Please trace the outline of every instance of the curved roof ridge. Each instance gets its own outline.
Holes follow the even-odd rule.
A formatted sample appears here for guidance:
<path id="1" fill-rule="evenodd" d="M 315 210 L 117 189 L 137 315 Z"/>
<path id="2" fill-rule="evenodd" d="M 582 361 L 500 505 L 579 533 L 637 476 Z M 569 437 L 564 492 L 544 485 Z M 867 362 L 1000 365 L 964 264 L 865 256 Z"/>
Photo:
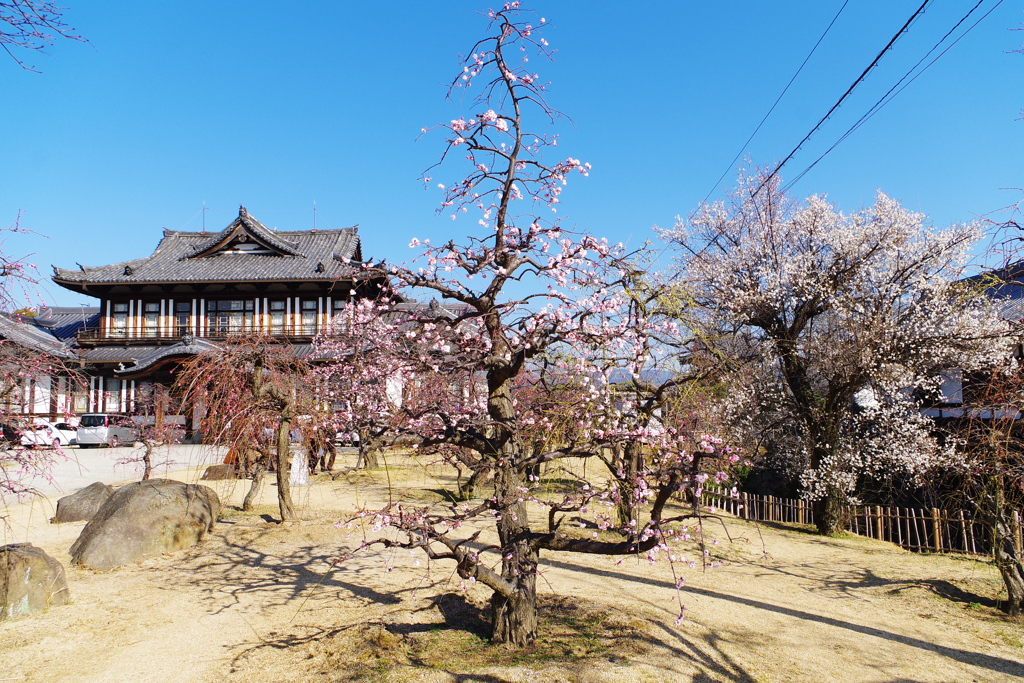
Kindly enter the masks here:
<path id="1" fill-rule="evenodd" d="M 292 256 L 306 256 L 298 250 L 298 244 L 281 238 L 280 233 L 276 233 L 249 214 L 244 206 L 240 206 L 238 217 L 223 230 L 217 233 L 204 243 L 196 246 L 194 253 L 181 258 L 186 259 L 207 256 L 225 247 L 234 239 L 244 234 L 271 249 Z"/>
<path id="2" fill-rule="evenodd" d="M 134 268 L 145 263 L 152 259 L 159 249 L 159 245 L 153 255 L 116 263 L 99 266 L 85 266 L 81 264 L 76 264 L 80 267 L 77 269 L 65 269 L 51 264 L 55 274 L 55 276 L 59 276 L 63 273 L 87 273 L 91 271 L 104 271 L 121 267 L 130 267 Z"/>

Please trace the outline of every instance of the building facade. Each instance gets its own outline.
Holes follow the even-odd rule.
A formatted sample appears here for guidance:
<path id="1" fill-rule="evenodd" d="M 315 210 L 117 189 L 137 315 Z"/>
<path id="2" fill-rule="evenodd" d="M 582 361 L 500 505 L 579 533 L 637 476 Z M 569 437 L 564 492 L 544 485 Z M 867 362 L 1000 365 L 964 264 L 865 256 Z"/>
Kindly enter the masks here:
<path id="1" fill-rule="evenodd" d="M 150 256 L 110 265 L 69 269 L 54 267 L 53 282 L 65 288 L 100 300 L 99 309 L 83 309 L 81 323 L 63 331 L 87 377 L 88 387 L 75 401 L 74 412 L 131 412 L 142 383 L 171 384 L 176 365 L 231 336 L 242 334 L 266 334 L 291 345 L 299 357 L 308 352 L 314 338 L 341 323 L 341 312 L 352 299 L 378 295 L 384 283 L 381 278 L 366 277 L 357 227 L 334 230 L 279 231 L 266 227 L 241 207 L 237 218 L 219 233 L 167 231 Z"/>

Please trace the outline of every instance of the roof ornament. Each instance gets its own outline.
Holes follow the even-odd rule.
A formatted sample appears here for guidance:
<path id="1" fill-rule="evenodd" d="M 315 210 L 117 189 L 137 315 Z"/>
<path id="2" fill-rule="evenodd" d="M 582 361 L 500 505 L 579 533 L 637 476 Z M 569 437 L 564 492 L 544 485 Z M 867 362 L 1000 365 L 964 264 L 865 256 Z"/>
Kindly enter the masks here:
<path id="1" fill-rule="evenodd" d="M 323 273 L 326 269 L 324 264 L 322 263 L 324 262 L 318 262 L 315 268 L 315 272 L 319 273 Z"/>
<path id="2" fill-rule="evenodd" d="M 239 210 L 239 217 L 248 217 L 248 213 L 246 209 L 243 205 L 240 205 Z"/>
<path id="3" fill-rule="evenodd" d="M 131 265 L 126 265 L 124 269 L 124 274 L 125 276 L 129 276 L 133 275 L 134 271 L 134 270 Z"/>
<path id="4" fill-rule="evenodd" d="M 181 342 L 184 346 L 191 346 L 195 342 L 196 338 L 195 336 L 189 333 L 182 335 Z"/>

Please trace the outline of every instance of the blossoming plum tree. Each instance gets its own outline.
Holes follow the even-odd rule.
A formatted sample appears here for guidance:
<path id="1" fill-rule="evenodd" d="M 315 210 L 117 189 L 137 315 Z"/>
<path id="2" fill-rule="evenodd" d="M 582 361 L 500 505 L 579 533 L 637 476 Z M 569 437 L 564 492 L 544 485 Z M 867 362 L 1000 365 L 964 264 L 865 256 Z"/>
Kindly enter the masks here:
<path id="1" fill-rule="evenodd" d="M 873 206 L 848 215 L 838 212 L 821 196 L 797 203 L 779 190 L 779 178 L 758 174 L 743 177 L 728 201 L 703 206 L 663 235 L 677 246 L 679 284 L 704 312 L 708 339 L 719 338 L 718 349 L 748 363 L 748 372 L 734 374 L 745 387 L 735 387 L 734 396 L 752 399 L 738 410 L 754 410 L 760 393 L 770 392 L 782 425 L 798 442 L 790 456 L 801 473 L 806 496 L 814 501 L 815 523 L 822 534 L 842 531 L 842 509 L 863 475 L 891 469 L 919 476 L 952 452 L 930 435 L 931 424 L 919 414 L 913 395 L 938 391 L 943 370 L 982 368 L 1006 356 L 1008 327 L 991 311 L 980 291 L 956 283 L 981 232 L 979 224 L 956 225 L 941 231 L 925 228 L 923 215 L 911 212 L 880 192 Z"/>
<path id="2" fill-rule="evenodd" d="M 303 416 L 308 420 L 302 427 L 308 431 L 318 428 L 326 418 L 317 388 L 309 382 L 312 374 L 308 363 L 276 340 L 258 335 L 232 337 L 222 344 L 197 356 L 186 364 L 175 381 L 174 392 L 182 397 L 182 404 L 202 406 L 205 413 L 202 422 L 202 431 L 219 442 L 228 444 L 252 471 L 252 488 L 246 499 L 246 510 L 260 487 L 270 458 L 276 471 L 279 510 L 282 521 L 297 520 L 291 496 L 290 479 L 292 462 L 291 435 L 298 417 Z M 253 452 L 256 458 L 247 458 Z"/>
<path id="3" fill-rule="evenodd" d="M 377 530 L 397 529 L 400 534 L 372 538 L 367 542 L 423 550 L 432 561 L 452 561 L 461 579 L 482 583 L 491 590 L 492 641 L 524 646 L 536 637 L 536 573 L 541 550 L 615 555 L 662 552 L 674 532 L 668 522 L 701 513 L 690 507 L 667 514 L 677 493 L 728 467 L 728 458 L 716 439 L 699 436 L 693 443 L 656 424 L 635 430 L 632 417 L 615 408 L 612 373 L 638 377 L 649 360 L 649 336 L 657 324 L 634 308 L 622 286 L 632 266 L 621 248 L 562 227 L 556 218 L 560 195 L 571 173 L 586 175 L 591 167 L 572 157 L 547 163 L 541 154 L 555 145 L 555 137 L 527 128 L 528 111 L 550 121 L 558 115 L 545 101 L 545 86 L 526 58 L 548 54 L 548 44 L 540 35 L 545 21 L 531 22 L 513 2 L 490 14 L 492 33 L 476 43 L 450 90 L 476 93 L 477 113 L 439 126 L 448 142 L 440 164 L 459 154 L 470 163 L 470 175 L 442 188 L 444 195 L 441 211 L 453 218 L 478 211 L 479 235 L 437 246 L 412 240 L 421 249 L 420 266 L 392 267 L 386 272 L 398 286 L 431 293 L 442 300 L 447 315 L 432 307 L 399 307 L 377 301 L 378 313 L 365 316 L 368 333 L 352 336 L 380 349 L 378 388 L 391 377 L 446 379 L 447 388 L 405 396 L 400 407 L 391 407 L 396 431 L 423 448 L 448 447 L 472 470 L 493 476 L 493 493 L 483 501 L 426 505 L 396 500 L 382 509 L 363 512 Z M 605 448 L 628 439 L 641 441 L 648 460 L 630 484 L 648 514 L 613 541 L 562 528 L 567 516 L 593 514 L 600 529 L 614 528 L 614 505 L 620 490 L 613 483 L 580 479 L 565 491 L 540 493 L 535 480 L 538 466 L 565 458 L 596 456 Z M 481 520 L 494 522 L 497 543 L 480 548 L 473 543 L 484 533 Z M 546 525 L 534 525 L 530 513 L 538 508 L 546 510 Z M 335 346 L 335 359 L 357 356 Z"/>
<path id="4" fill-rule="evenodd" d="M 12 336 L 8 338 L 0 338 L 0 423 L 4 428 L 0 440 L 0 447 L 8 451 L 3 457 L 4 462 L 0 468 L 0 504 L 9 498 L 35 494 L 31 479 L 48 478 L 54 458 L 63 456 L 60 450 L 10 449 L 21 446 L 21 432 L 32 416 L 23 411 L 23 404 L 27 401 L 26 388 L 28 383 L 45 377 L 50 379 L 52 387 L 63 386 L 69 388 L 81 384 L 81 375 L 53 349 L 27 343 Z M 26 302 L 35 298 L 37 282 L 34 265 L 25 257 L 9 256 L 5 239 L 0 239 L 0 310 L 8 311 L 24 307 Z M 20 214 L 8 228 L 0 229 L 0 233 L 22 233 L 27 231 L 20 225 Z M 3 314 L 9 316 L 11 325 L 29 325 L 17 315 Z M 59 406 L 64 410 L 70 406 Z"/>

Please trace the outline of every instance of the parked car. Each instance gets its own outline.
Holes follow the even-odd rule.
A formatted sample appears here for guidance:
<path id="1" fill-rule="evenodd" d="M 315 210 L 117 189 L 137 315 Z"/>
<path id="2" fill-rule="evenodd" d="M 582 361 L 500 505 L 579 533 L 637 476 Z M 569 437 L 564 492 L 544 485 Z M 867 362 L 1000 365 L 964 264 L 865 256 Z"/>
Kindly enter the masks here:
<path id="1" fill-rule="evenodd" d="M 102 446 L 115 447 L 122 445 L 131 445 L 138 439 L 138 430 L 118 422 L 125 417 L 119 415 L 102 413 L 96 414 L 85 414 L 81 416 L 79 426 L 77 430 L 77 441 L 80 448 L 89 448 Z"/>
<path id="2" fill-rule="evenodd" d="M 66 440 L 61 443 L 65 445 L 77 445 L 77 428 L 66 422 L 50 423 Z"/>
<path id="3" fill-rule="evenodd" d="M 21 437 L 20 430 L 8 424 L 0 424 L 0 448 L 6 449 L 10 449 L 21 444 Z"/>
<path id="4" fill-rule="evenodd" d="M 20 443 L 27 448 L 55 448 L 68 445 L 69 442 L 66 436 L 62 435 L 54 426 L 48 423 L 35 423 L 26 426 L 21 433 Z"/>

